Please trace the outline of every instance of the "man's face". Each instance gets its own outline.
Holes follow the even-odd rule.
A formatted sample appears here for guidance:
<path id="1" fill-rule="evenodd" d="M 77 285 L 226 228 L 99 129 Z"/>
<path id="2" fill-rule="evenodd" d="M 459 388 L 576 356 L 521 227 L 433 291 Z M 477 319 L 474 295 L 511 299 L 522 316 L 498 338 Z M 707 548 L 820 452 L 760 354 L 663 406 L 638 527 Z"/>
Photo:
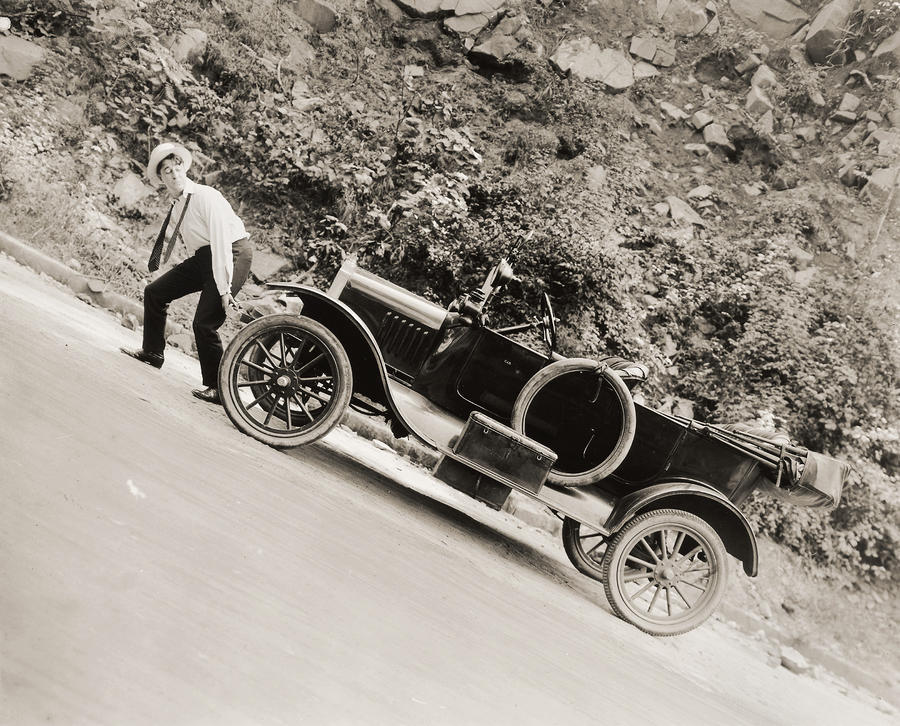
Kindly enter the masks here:
<path id="1" fill-rule="evenodd" d="M 160 165 L 158 173 L 168 192 L 172 196 L 178 196 L 182 194 L 184 190 L 186 182 L 186 171 L 183 163 L 181 159 L 177 157 L 169 157 L 163 161 Z"/>

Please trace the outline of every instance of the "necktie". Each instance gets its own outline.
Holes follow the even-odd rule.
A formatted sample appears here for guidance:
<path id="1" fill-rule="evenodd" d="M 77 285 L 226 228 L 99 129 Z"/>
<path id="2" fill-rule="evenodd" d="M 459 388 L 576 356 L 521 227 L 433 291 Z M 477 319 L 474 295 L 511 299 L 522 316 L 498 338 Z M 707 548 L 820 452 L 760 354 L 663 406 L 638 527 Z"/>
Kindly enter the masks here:
<path id="1" fill-rule="evenodd" d="M 172 203 L 154 244 L 148 264 L 148 271 L 153 272 L 159 268 L 162 255 L 163 245 L 165 241 L 165 234 L 169 224 L 174 207 L 177 202 L 177 200 Z M 164 262 L 168 261 L 172 251 L 191 196 L 191 194 L 188 194 L 174 231 L 165 252 Z"/>

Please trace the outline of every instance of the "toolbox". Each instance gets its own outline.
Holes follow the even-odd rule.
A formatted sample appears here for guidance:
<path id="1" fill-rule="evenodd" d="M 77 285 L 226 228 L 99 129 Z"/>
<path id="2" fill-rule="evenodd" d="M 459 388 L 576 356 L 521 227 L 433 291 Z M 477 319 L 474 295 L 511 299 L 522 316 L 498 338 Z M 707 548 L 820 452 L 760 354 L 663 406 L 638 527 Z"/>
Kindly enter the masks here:
<path id="1" fill-rule="evenodd" d="M 509 483 L 534 494 L 540 491 L 557 457 L 551 449 L 499 422 L 479 412 L 472 412 L 453 448 L 453 458 L 475 466 L 478 470 L 493 476 L 500 482 Z"/>

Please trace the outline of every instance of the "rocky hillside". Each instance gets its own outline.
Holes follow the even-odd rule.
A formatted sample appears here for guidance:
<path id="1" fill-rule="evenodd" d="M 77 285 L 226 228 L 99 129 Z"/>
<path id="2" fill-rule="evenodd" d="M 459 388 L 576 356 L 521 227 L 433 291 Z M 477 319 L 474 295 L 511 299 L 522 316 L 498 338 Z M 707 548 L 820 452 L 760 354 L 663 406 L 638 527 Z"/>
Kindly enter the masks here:
<path id="1" fill-rule="evenodd" d="M 147 248 L 161 217 L 161 200 L 141 176 L 148 150 L 162 139 L 179 139 L 195 151 L 195 175 L 222 188 L 250 226 L 258 249 L 255 280 L 294 278 L 324 285 L 345 256 L 443 303 L 479 279 L 496 256 L 508 255 L 522 277 L 493 312 L 498 325 L 534 315 L 543 289 L 556 301 L 565 353 L 621 353 L 647 362 L 653 375 L 642 395 L 654 405 L 711 421 L 753 420 L 785 429 L 806 445 L 851 460 L 857 480 L 835 513 L 789 509 L 761 500 L 750 511 L 759 527 L 816 563 L 876 582 L 898 577 L 898 396 L 897 181 L 900 168 L 900 4 L 883 0 L 718 0 L 577 0 L 197 0 L 0 0 L 0 206 L 3 228 L 67 262 L 104 287 L 140 299 Z M 176 327 L 169 342 L 190 348 L 190 334 Z"/>

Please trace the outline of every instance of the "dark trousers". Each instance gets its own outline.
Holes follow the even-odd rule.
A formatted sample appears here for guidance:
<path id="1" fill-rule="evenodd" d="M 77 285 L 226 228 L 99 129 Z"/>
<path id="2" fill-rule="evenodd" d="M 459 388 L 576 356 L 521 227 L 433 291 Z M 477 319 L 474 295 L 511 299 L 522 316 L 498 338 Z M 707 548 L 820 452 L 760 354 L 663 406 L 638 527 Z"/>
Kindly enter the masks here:
<path id="1" fill-rule="evenodd" d="M 227 319 L 212 272 L 211 247 L 203 246 L 191 257 L 177 265 L 146 286 L 144 293 L 144 308 L 143 351 L 162 354 L 165 347 L 165 329 L 168 307 L 171 302 L 194 292 L 201 292 L 193 321 L 193 328 L 204 386 L 217 387 L 218 368 L 223 352 L 222 343 L 217 331 Z M 248 238 L 232 243 L 233 264 L 232 295 L 236 295 L 249 275 L 253 250 Z"/>

